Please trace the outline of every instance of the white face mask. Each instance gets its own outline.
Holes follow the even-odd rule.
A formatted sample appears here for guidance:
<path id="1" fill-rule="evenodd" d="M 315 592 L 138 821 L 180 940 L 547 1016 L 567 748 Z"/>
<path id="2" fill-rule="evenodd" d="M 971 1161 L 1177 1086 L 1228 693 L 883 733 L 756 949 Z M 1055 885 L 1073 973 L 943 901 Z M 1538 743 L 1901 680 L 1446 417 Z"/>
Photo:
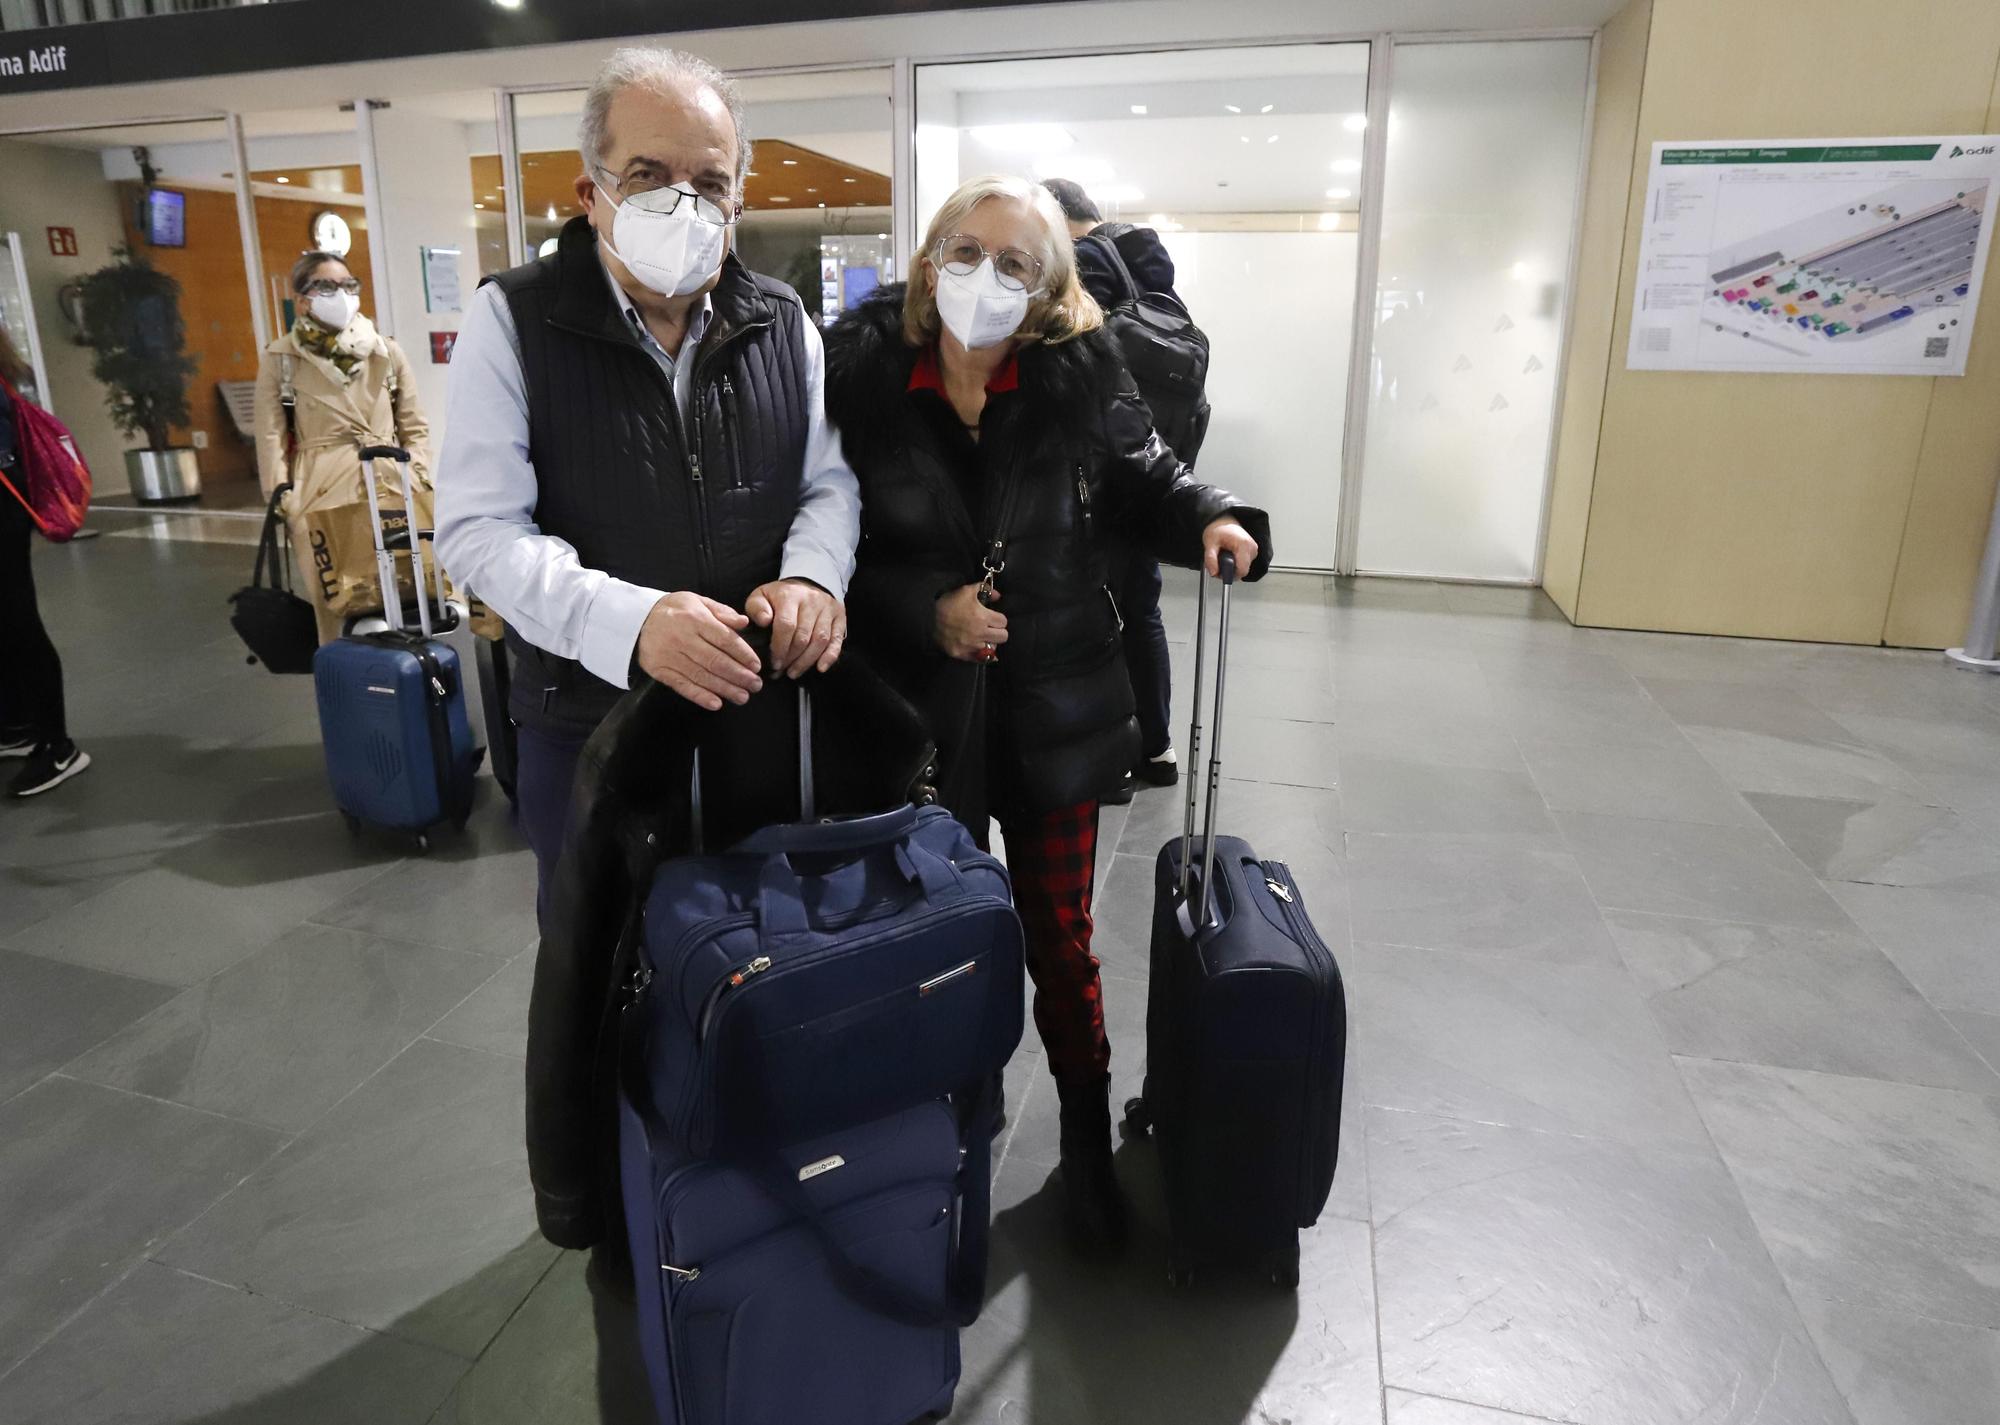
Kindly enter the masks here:
<path id="1" fill-rule="evenodd" d="M 989 256 L 970 274 L 962 277 L 937 268 L 936 304 L 945 327 L 968 349 L 994 346 L 1015 334 L 1026 317 L 1031 299 L 1027 292 L 1008 289 L 1000 281 Z"/>
<path id="2" fill-rule="evenodd" d="M 308 310 L 314 319 L 329 330 L 344 331 L 358 313 L 359 307 L 359 296 L 342 290 L 331 293 L 314 294 L 309 301 Z"/>
<path id="3" fill-rule="evenodd" d="M 627 203 L 616 204 L 610 248 L 637 280 L 663 297 L 683 296 L 699 290 L 713 277 L 723 257 L 727 230 L 695 218 L 693 201 L 684 198 L 672 213 L 655 213 Z M 613 198 L 598 184 L 599 197 L 610 203 Z"/>

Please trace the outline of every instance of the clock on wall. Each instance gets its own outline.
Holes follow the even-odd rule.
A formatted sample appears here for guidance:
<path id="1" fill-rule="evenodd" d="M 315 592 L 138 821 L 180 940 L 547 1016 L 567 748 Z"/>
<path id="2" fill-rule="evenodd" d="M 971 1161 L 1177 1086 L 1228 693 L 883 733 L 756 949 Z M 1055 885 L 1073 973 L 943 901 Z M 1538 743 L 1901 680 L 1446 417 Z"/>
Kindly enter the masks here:
<path id="1" fill-rule="evenodd" d="M 347 221 L 336 211 L 327 210 L 314 215 L 311 225 L 311 235 L 314 248 L 344 258 L 352 246 L 352 235 Z"/>

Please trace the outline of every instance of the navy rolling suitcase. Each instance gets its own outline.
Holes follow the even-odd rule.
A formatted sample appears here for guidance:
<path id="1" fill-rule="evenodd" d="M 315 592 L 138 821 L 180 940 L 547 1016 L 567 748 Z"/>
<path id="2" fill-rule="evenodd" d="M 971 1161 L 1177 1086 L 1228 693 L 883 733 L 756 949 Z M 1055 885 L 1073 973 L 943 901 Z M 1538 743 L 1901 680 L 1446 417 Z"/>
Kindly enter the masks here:
<path id="1" fill-rule="evenodd" d="M 1336 1165 L 1346 1036 L 1346 999 L 1335 958 L 1311 924 L 1300 888 L 1283 862 L 1260 859 L 1246 840 L 1216 834 L 1220 742 L 1233 568 L 1225 554 L 1214 703 L 1214 748 L 1208 760 L 1205 829 L 1195 857 L 1196 768 L 1199 764 L 1202 663 L 1206 633 L 1206 580 L 1199 601 L 1187 798 L 1183 834 L 1164 845 L 1157 859 L 1147 1026 L 1147 1072 L 1142 1097 L 1127 1104 L 1127 1127 L 1157 1141 L 1169 1218 L 1169 1279 L 1185 1286 L 1199 1263 L 1249 1264 L 1287 1288 L 1298 1285 L 1300 1230 L 1314 1224 L 1329 1194 Z"/>
<path id="2" fill-rule="evenodd" d="M 462 828 L 470 810 L 479 756 L 467 714 L 461 664 L 456 650 L 433 636 L 428 599 L 421 570 L 421 539 L 410 530 L 411 559 L 419 561 L 415 578 L 420 632 L 404 629 L 400 601 L 384 597 L 387 631 L 348 635 L 320 647 L 312 662 L 320 724 L 334 801 L 354 831 L 364 824 L 415 832 L 420 848 L 427 848 L 429 830 L 444 822 Z M 395 589 L 393 556 L 385 545 L 373 476 L 365 478 L 382 589 Z M 393 446 L 363 448 L 362 462 L 394 458 L 399 464 L 406 510 L 414 508 L 408 453 Z"/>
<path id="3" fill-rule="evenodd" d="M 990 1143 L 998 1076 L 1023 1033 L 1023 941 L 1004 869 L 942 808 L 911 806 L 848 820 L 812 820 L 809 704 L 801 700 L 801 822 L 758 831 L 720 856 L 691 855 L 662 865 L 646 902 L 621 1025 L 620 1126 L 622 1193 L 640 1305 L 641 1340 L 662 1425 L 900 1425 L 949 1408 L 959 1375 L 957 1328 L 975 1318 L 983 1297 L 990 1201 Z"/>

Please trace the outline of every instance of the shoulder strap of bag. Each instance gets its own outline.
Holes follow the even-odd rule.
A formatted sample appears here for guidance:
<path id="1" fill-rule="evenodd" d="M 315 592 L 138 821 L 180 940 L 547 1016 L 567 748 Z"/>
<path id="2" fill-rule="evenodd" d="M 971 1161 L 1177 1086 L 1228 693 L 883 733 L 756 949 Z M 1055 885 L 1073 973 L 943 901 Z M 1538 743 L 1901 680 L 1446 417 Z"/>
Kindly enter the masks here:
<path id="1" fill-rule="evenodd" d="M 1115 305 L 1136 299 L 1140 290 L 1114 239 L 1093 233 L 1081 240 L 1091 243 L 1094 249 L 1105 257 L 1120 284 L 1121 292 Z"/>
<path id="2" fill-rule="evenodd" d="M 280 352 L 279 357 L 279 385 L 280 401 L 284 414 L 288 439 L 295 447 L 297 440 L 296 405 L 297 400 L 294 371 L 294 360 L 290 352 Z"/>
<path id="3" fill-rule="evenodd" d="M 268 502 L 266 515 L 259 539 L 252 580 L 252 587 L 264 588 L 267 560 L 271 569 L 271 587 L 290 591 L 290 579 L 285 560 L 277 552 L 278 528 L 284 524 L 280 509 L 284 497 L 292 488 L 291 482 L 280 482 L 274 489 Z"/>

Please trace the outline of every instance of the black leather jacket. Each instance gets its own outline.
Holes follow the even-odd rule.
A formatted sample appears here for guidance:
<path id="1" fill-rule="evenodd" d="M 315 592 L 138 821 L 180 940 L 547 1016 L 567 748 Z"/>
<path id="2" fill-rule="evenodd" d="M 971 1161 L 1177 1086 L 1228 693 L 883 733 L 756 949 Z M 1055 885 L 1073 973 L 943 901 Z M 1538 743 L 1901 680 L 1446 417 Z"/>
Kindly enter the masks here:
<path id="1" fill-rule="evenodd" d="M 1201 531 L 1220 515 L 1236 515 L 1260 545 L 1257 579 L 1271 560 L 1269 521 L 1225 491 L 1196 482 L 1153 433 L 1152 420 L 1109 335 L 1100 331 L 1057 345 L 1031 344 L 1019 353 L 1017 390 L 992 395 L 982 422 L 979 463 L 991 478 L 973 481 L 978 509 L 968 508 L 958 458 L 919 403 L 938 396 L 908 389 L 919 355 L 900 334 L 902 285 L 883 289 L 843 317 L 827 335 L 827 410 L 862 487 L 863 533 L 849 599 L 851 639 L 927 717 L 941 757 L 941 800 L 979 833 L 990 812 L 1050 810 L 1095 798 L 1112 787 L 1137 758 L 1138 738 L 1109 569 L 1116 541 L 1126 541 L 1166 562 L 1192 567 L 1201 562 Z M 949 659 L 933 639 L 937 597 L 979 579 L 998 543 L 1000 610 L 1008 619 L 1008 640 L 991 668 Z"/>

